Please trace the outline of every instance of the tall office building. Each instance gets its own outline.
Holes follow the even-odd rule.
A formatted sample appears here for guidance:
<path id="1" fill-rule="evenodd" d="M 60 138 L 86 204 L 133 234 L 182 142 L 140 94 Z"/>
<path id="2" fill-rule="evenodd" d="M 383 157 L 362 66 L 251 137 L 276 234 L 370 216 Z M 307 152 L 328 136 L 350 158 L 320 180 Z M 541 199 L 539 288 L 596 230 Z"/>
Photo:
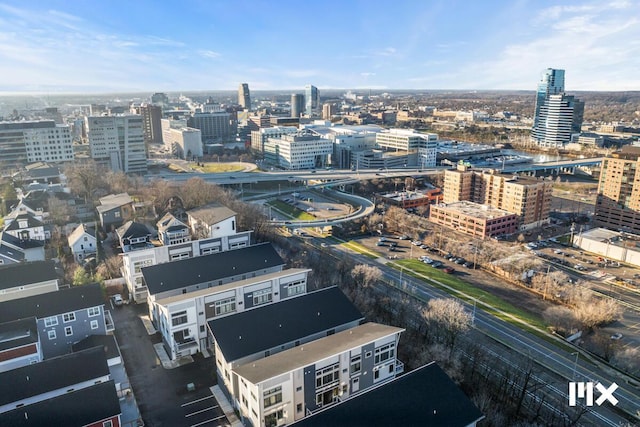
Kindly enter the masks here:
<path id="1" fill-rule="evenodd" d="M 302 113 L 304 110 L 304 95 L 302 94 L 292 94 L 291 97 L 291 117 L 298 118 L 299 118 Z"/>
<path id="2" fill-rule="evenodd" d="M 306 85 L 305 88 L 305 108 L 307 116 L 312 117 L 317 114 L 320 106 L 320 98 L 318 88 L 312 85 Z"/>
<path id="3" fill-rule="evenodd" d="M 52 120 L 43 120 L 39 121 L 0 122 L 0 162 L 7 166 L 12 167 L 20 164 L 31 163 L 40 161 L 49 162 L 70 161 L 74 159 L 72 143 L 72 136 L 68 125 L 57 124 Z"/>
<path id="4" fill-rule="evenodd" d="M 239 85 L 238 94 L 238 104 L 241 106 L 245 109 L 251 109 L 251 104 L 249 87 L 248 83 L 242 83 Z"/>
<path id="5" fill-rule="evenodd" d="M 169 100 L 168 96 L 164 93 L 154 93 L 151 97 L 151 103 L 155 105 L 158 105 L 164 108 L 168 106 L 169 104 Z"/>
<path id="6" fill-rule="evenodd" d="M 104 164 L 114 171 L 121 171 L 127 173 L 145 174 L 147 170 L 147 160 L 144 140 L 143 121 L 141 115 L 126 115 L 124 116 L 90 116 L 86 118 L 88 132 L 90 152 L 92 158 L 98 162 Z"/>
<path id="7" fill-rule="evenodd" d="M 188 127 L 199 129 L 201 132 L 202 141 L 205 143 L 223 143 L 228 141 L 231 137 L 232 132 L 231 125 L 231 114 L 225 111 L 213 111 L 209 112 L 197 112 L 187 120 Z"/>
<path id="8" fill-rule="evenodd" d="M 640 147 L 626 146 L 621 151 L 603 159 L 600 176 L 594 218 L 596 225 L 608 228 L 640 234 Z"/>
<path id="9" fill-rule="evenodd" d="M 162 107 L 158 105 L 148 104 L 144 104 L 140 106 L 140 112 L 143 122 L 143 128 L 145 144 L 149 144 L 153 143 L 160 144 L 163 142 L 162 135 L 163 137 L 161 124 L 162 116 Z"/>
<path id="10" fill-rule="evenodd" d="M 536 93 L 536 100 L 534 122 L 531 132 L 531 140 L 543 147 L 562 147 L 572 140 L 573 135 L 580 133 L 584 111 L 584 103 L 573 96 L 566 95 L 564 91 L 564 70 L 547 69 L 543 74 Z"/>
<path id="11" fill-rule="evenodd" d="M 521 177 L 469 170 L 466 166 L 458 166 L 458 169 L 445 171 L 443 199 L 444 204 L 466 201 L 489 205 L 518 215 L 519 230 L 524 230 L 537 227 L 550 222 L 549 214 L 551 205 L 552 189 L 552 182 L 526 177 Z"/>

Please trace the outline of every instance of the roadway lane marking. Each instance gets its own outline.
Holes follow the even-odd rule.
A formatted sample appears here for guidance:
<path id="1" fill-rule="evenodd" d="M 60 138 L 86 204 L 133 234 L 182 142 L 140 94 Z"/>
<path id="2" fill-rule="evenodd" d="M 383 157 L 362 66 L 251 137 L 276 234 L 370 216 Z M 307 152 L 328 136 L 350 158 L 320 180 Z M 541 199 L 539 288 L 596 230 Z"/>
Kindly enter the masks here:
<path id="1" fill-rule="evenodd" d="M 215 396 L 211 395 L 193 401 L 182 404 L 181 407 L 183 407 L 200 402 L 214 397 Z"/>
<path id="2" fill-rule="evenodd" d="M 211 407 L 210 407 L 200 410 L 185 415 L 185 417 L 190 417 L 207 411 L 214 410 L 212 409 L 219 407 L 216 405 Z"/>
<path id="3" fill-rule="evenodd" d="M 225 415 L 221 415 L 223 416 L 216 417 L 202 422 L 189 426 L 192 427 L 196 427 L 212 422 L 225 418 Z"/>

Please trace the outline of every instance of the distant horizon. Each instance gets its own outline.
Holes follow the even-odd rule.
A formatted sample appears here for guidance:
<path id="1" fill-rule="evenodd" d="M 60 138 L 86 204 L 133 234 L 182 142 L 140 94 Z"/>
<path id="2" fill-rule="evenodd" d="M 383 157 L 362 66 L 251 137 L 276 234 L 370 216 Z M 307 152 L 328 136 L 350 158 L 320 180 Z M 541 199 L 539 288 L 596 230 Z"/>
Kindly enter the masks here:
<path id="1" fill-rule="evenodd" d="M 187 0 L 175 5 L 159 3 L 151 0 L 95 2 L 72 0 L 0 0 L 0 95 L 89 94 L 176 92 L 169 88 L 192 87 L 184 92 L 235 90 L 241 82 L 249 83 L 251 91 L 301 91 L 309 83 L 324 91 L 352 88 L 388 91 L 429 86 L 421 91 L 534 91 L 545 68 L 557 68 L 566 70 L 566 91 L 621 92 L 640 90 L 640 49 L 639 0 L 534 0 L 473 2 L 457 0 L 397 0 L 392 7 L 379 7 L 363 0 L 342 1 L 326 0 L 320 4 L 282 0 L 273 8 L 248 0 L 206 2 Z"/>

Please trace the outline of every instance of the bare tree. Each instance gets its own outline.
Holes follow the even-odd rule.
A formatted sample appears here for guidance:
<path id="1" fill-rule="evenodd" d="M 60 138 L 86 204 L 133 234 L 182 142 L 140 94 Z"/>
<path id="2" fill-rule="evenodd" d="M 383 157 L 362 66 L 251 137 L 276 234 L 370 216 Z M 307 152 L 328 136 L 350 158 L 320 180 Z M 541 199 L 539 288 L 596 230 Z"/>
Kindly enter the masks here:
<path id="1" fill-rule="evenodd" d="M 85 198 L 86 201 L 93 201 L 96 190 L 105 187 L 103 179 L 107 170 L 91 159 L 82 161 L 78 161 L 66 164 L 64 168 L 64 174 L 67 178 L 68 184 L 72 192 Z"/>
<path id="2" fill-rule="evenodd" d="M 457 338 L 469 331 L 472 320 L 471 314 L 467 312 L 459 301 L 449 298 L 447 299 L 431 299 L 428 303 L 427 308 L 423 310 L 423 317 L 429 326 L 436 329 L 436 333 L 452 354 Z"/>
<path id="3" fill-rule="evenodd" d="M 351 276 L 358 288 L 366 288 L 372 285 L 378 281 L 382 276 L 381 270 L 376 267 L 363 264 L 359 264 L 354 267 L 351 273 Z"/>
<path id="4" fill-rule="evenodd" d="M 122 261 L 121 257 L 117 256 L 110 256 L 105 259 L 98 265 L 97 270 L 98 274 L 105 279 L 112 279 L 117 278 L 122 276 L 121 268 L 122 266 Z"/>
<path id="5" fill-rule="evenodd" d="M 578 326 L 578 322 L 571 309 L 561 306 L 553 306 L 546 309 L 543 313 L 543 317 L 546 322 L 558 332 L 562 333 L 565 335 L 575 332 Z"/>
<path id="6" fill-rule="evenodd" d="M 51 220 L 57 225 L 63 225 L 68 223 L 71 210 L 67 202 L 63 200 L 61 200 L 54 196 L 50 196 L 48 200 L 48 210 Z"/>
<path id="7" fill-rule="evenodd" d="M 591 330 L 597 326 L 607 324 L 619 319 L 622 313 L 622 310 L 618 303 L 614 300 L 609 298 L 598 298 L 592 297 L 588 302 L 574 306 L 573 309 L 575 317 L 582 325 L 586 329 Z"/>

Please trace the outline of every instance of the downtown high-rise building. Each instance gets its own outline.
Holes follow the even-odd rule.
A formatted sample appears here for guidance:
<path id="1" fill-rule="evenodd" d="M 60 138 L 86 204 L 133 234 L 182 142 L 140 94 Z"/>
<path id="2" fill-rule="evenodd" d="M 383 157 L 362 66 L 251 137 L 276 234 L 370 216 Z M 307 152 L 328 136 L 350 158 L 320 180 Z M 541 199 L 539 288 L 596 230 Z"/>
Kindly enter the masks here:
<path id="1" fill-rule="evenodd" d="M 640 234 L 640 147 L 626 146 L 621 151 L 603 159 L 600 175 L 597 199 L 595 208 L 594 221 L 597 226 Z"/>
<path id="2" fill-rule="evenodd" d="M 533 142 L 542 147 L 560 148 L 572 141 L 573 136 L 580 133 L 584 112 L 584 103 L 573 96 L 567 95 L 564 91 L 565 70 L 547 69 L 543 73 L 537 89 L 534 121 L 530 137 Z"/>
<path id="3" fill-rule="evenodd" d="M 142 116 L 143 124 L 143 129 L 145 144 L 161 144 L 163 141 L 163 135 L 161 123 L 162 117 L 162 107 L 158 105 L 148 104 L 144 104 L 140 106 L 140 115 Z"/>
<path id="4" fill-rule="evenodd" d="M 90 152 L 91 158 L 115 171 L 120 171 L 125 173 L 146 174 L 147 170 L 147 161 L 144 137 L 143 121 L 141 115 L 124 115 L 120 116 L 90 116 L 86 118 Z"/>
<path id="5" fill-rule="evenodd" d="M 304 100 L 304 95 L 296 93 L 291 95 L 291 117 L 299 118 L 304 110 L 305 106 Z"/>
<path id="6" fill-rule="evenodd" d="M 239 85 L 238 94 L 238 104 L 245 109 L 251 110 L 251 105 L 250 92 L 248 83 L 242 83 Z"/>
<path id="7" fill-rule="evenodd" d="M 305 112 L 308 117 L 312 117 L 317 114 L 320 107 L 320 98 L 318 88 L 312 85 L 305 85 Z"/>
<path id="8" fill-rule="evenodd" d="M 0 122 L 0 163 L 5 167 L 15 167 L 22 164 L 42 161 L 51 162 L 70 161 L 74 160 L 73 141 L 69 125 L 57 124 L 52 120 L 34 121 Z"/>

